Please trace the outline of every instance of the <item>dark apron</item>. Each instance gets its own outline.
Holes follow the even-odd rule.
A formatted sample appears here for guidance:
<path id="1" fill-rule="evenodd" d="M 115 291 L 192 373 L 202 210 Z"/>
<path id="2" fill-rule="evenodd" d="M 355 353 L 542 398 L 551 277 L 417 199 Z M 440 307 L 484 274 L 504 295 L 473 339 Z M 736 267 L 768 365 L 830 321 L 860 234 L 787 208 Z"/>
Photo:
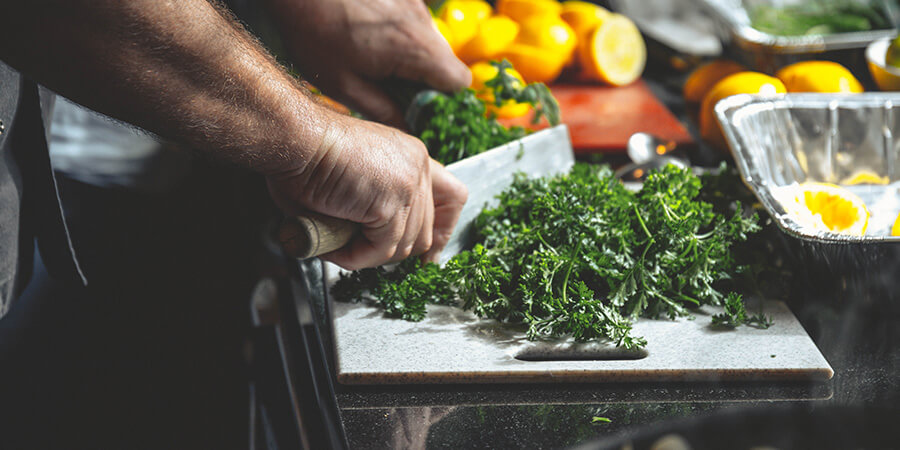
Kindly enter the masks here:
<path id="1" fill-rule="evenodd" d="M 87 283 L 76 259 L 60 204 L 56 183 L 50 163 L 45 124 L 52 106 L 52 94 L 45 92 L 43 96 L 35 82 L 26 79 L 4 64 L 0 62 L 0 119 L 4 123 L 0 137 L 0 317 L 5 314 L 14 298 L 21 292 L 30 276 L 33 253 L 33 243 L 36 239 L 48 272 L 60 282 L 83 285 Z"/>

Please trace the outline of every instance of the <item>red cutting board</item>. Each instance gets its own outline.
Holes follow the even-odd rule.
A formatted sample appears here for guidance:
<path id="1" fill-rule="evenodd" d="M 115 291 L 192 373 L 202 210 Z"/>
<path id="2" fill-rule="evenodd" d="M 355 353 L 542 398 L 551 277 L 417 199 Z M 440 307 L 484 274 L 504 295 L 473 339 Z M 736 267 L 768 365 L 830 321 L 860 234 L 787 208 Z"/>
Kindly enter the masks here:
<path id="1" fill-rule="evenodd" d="M 693 142 L 691 135 L 672 113 L 656 98 L 643 81 L 639 80 L 631 85 L 620 87 L 593 85 L 556 85 L 551 87 L 551 91 L 559 102 L 562 120 L 569 128 L 574 150 L 578 153 L 605 152 L 624 152 L 629 137 L 636 132 L 647 132 L 679 144 L 688 144 Z"/>
<path id="2" fill-rule="evenodd" d="M 640 80 L 630 85 L 621 87 L 587 84 L 560 84 L 551 86 L 551 90 L 559 104 L 563 123 L 568 125 L 575 153 L 624 153 L 629 136 L 637 132 L 647 132 L 679 144 L 687 144 L 694 143 L 691 135 L 672 113 L 656 98 L 643 81 Z M 528 126 L 527 119 L 522 118 L 515 120 L 503 120 L 508 125 L 514 124 Z"/>

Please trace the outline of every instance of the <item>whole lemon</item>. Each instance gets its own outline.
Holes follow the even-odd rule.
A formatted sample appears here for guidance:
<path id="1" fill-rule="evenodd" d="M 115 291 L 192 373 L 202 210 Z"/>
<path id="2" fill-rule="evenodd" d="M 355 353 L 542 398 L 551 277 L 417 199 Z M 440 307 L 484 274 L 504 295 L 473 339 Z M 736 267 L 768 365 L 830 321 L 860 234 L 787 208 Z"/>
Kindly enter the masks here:
<path id="1" fill-rule="evenodd" d="M 730 96 L 740 94 L 755 94 L 769 96 L 787 92 L 784 84 L 778 79 L 761 73 L 748 71 L 733 74 L 716 83 L 703 99 L 700 111 L 700 132 L 704 140 L 721 149 L 726 149 L 727 145 L 719 124 L 715 117 L 714 108 L 719 101 Z"/>
<path id="2" fill-rule="evenodd" d="M 492 10 L 491 6 L 486 2 L 479 0 L 448 0 L 442 9 L 440 17 L 447 26 L 454 39 L 455 49 L 459 49 L 475 36 L 480 22 L 490 17 Z"/>
<path id="3" fill-rule="evenodd" d="M 714 60 L 699 67 L 692 72 L 687 79 L 683 87 L 683 95 L 686 102 L 691 103 L 700 103 L 704 97 L 714 85 L 726 77 L 735 73 L 746 71 L 747 69 L 734 61 L 721 59 L 723 60 Z"/>
<path id="4" fill-rule="evenodd" d="M 506 16 L 498 15 L 489 18 L 481 22 L 475 35 L 456 52 L 459 58 L 468 64 L 493 59 L 516 39 L 520 27 L 516 22 Z"/>
<path id="5" fill-rule="evenodd" d="M 574 51 L 576 44 L 576 39 L 574 30 L 556 14 L 539 14 L 530 16 L 520 23 L 521 27 L 516 38 L 517 43 L 538 47 L 558 55 L 565 60 L 569 59 Z"/>
<path id="6" fill-rule="evenodd" d="M 562 7 L 560 16 L 575 32 L 578 39 L 580 39 L 602 23 L 612 13 L 604 8 L 589 2 L 574 0 L 570 0 L 562 3 Z"/>
<path id="7" fill-rule="evenodd" d="M 848 69 L 837 63 L 829 61 L 804 61 L 785 66 L 776 73 L 776 77 L 783 82 L 788 92 L 850 93 L 859 93 L 864 91 L 861 84 Z"/>
<path id="8" fill-rule="evenodd" d="M 548 14 L 559 15 L 561 8 L 560 3 L 555 0 L 498 0 L 496 4 L 498 13 L 505 15 L 518 22 L 522 22 L 532 15 L 541 14 Z"/>

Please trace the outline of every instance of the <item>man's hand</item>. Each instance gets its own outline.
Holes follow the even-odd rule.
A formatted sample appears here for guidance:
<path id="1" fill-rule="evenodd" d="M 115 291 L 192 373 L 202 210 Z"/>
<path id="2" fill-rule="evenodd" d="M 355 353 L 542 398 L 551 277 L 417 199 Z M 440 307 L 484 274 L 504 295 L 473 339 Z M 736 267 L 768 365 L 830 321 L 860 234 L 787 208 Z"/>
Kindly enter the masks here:
<path id="1" fill-rule="evenodd" d="M 453 91 L 469 86 L 472 77 L 466 66 L 455 56 L 447 43 L 433 27 L 429 12 L 422 0 L 269 0 L 280 28 L 290 56 L 306 79 L 331 96 L 377 121 L 400 127 L 404 127 L 402 110 L 377 86 L 379 82 L 394 78 L 406 79 L 425 83 L 441 91 Z"/>
<path id="2" fill-rule="evenodd" d="M 323 108 L 322 114 L 327 123 L 323 139 L 312 160 L 299 168 L 283 171 L 267 176 L 269 189 L 277 204 L 289 214 L 297 214 L 306 209 L 330 216 L 346 219 L 362 225 L 362 234 L 345 247 L 322 257 L 348 269 L 357 269 L 399 260 L 428 252 L 425 258 L 434 261 L 449 239 L 466 198 L 466 187 L 453 177 L 441 166 L 429 158 L 422 142 L 405 134 L 380 125 L 328 112 Z"/>
<path id="3" fill-rule="evenodd" d="M 363 224 L 362 237 L 327 257 L 349 269 L 370 266 L 429 251 L 428 257 L 435 258 L 452 230 L 465 199 L 465 187 L 429 159 L 422 142 L 393 129 L 335 113 L 313 101 L 301 87 L 223 11 L 207 0 L 163 2 L 156 0 L 38 0 L 12 3 L 0 17 L 0 58 L 54 90 L 82 104 L 267 177 L 272 194 L 287 214 L 309 210 Z M 355 12 L 376 10 L 375 0 L 354 2 Z M 415 76 L 411 67 L 399 65 L 389 74 Z M 331 42 L 316 42 L 320 52 L 329 52 Z M 451 88 L 452 81 L 428 78 L 433 82 Z M 337 0 L 309 2 L 349 6 Z M 402 35 L 392 35 L 394 41 L 403 41 Z"/>

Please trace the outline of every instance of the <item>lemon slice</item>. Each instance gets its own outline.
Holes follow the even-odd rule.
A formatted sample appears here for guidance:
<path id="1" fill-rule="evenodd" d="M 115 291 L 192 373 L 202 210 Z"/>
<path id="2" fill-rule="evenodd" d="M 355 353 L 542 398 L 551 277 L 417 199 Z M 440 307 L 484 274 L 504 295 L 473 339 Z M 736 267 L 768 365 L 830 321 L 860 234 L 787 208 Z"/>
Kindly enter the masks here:
<path id="1" fill-rule="evenodd" d="M 617 86 L 627 85 L 635 81 L 642 73 L 646 63 L 646 46 L 638 29 L 631 20 L 620 14 L 611 14 L 594 31 L 588 34 L 587 40 L 579 49 L 579 58 L 587 76 Z"/>
<path id="2" fill-rule="evenodd" d="M 802 225 L 815 231 L 836 233 L 857 236 L 863 236 L 869 221 L 870 214 L 863 200 L 848 190 L 836 185 L 824 183 L 803 183 L 805 184 L 784 187 L 775 192 L 775 196 L 782 205 L 789 216 Z"/>

